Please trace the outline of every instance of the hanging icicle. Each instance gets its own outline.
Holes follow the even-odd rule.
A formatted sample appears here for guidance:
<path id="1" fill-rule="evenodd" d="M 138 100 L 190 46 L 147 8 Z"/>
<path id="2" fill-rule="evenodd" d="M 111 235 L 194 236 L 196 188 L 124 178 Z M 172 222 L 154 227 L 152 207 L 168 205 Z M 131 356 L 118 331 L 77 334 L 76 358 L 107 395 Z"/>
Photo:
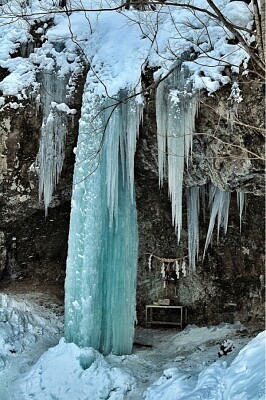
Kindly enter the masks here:
<path id="1" fill-rule="evenodd" d="M 68 127 L 68 116 L 73 116 L 77 110 L 71 109 L 64 103 L 67 96 L 67 79 L 59 78 L 57 74 L 51 72 L 44 69 L 41 73 L 42 83 L 40 96 L 43 110 L 43 120 L 41 130 L 39 149 L 36 161 L 36 168 L 39 178 L 39 201 L 43 199 L 45 210 L 45 215 L 47 215 L 48 207 L 51 202 L 53 193 L 59 179 L 63 166 L 65 155 L 65 143 Z"/>
<path id="2" fill-rule="evenodd" d="M 240 227 L 240 232 L 241 234 L 242 226 L 242 220 L 243 212 L 245 201 L 245 192 L 241 191 L 239 192 L 237 192 L 237 202 L 239 210 Z"/>
<path id="3" fill-rule="evenodd" d="M 211 210 L 210 220 L 205 245 L 203 257 L 204 258 L 208 247 L 211 240 L 212 235 L 215 224 L 216 218 L 217 216 L 217 242 L 219 241 L 219 237 L 220 227 L 223 226 L 225 234 L 227 232 L 228 220 L 229 209 L 231 194 L 230 192 L 222 191 L 218 188 L 211 184 L 209 190 L 209 203 Z"/>
<path id="4" fill-rule="evenodd" d="M 187 189 L 187 216 L 188 238 L 188 244 L 189 264 L 194 272 L 196 268 L 196 260 L 198 256 L 199 246 L 199 203 L 200 205 L 199 198 L 199 187 L 192 187 Z"/>
<path id="5" fill-rule="evenodd" d="M 194 131 L 195 118 L 197 110 L 197 96 L 193 91 L 191 83 L 189 79 L 189 72 L 187 68 L 178 64 L 172 71 L 167 78 L 162 81 L 158 86 L 156 93 L 156 108 L 157 130 L 158 152 L 159 180 L 159 185 L 162 186 L 167 170 L 169 192 L 172 204 L 172 221 L 174 226 L 177 231 L 177 238 L 179 243 L 182 226 L 182 188 L 183 180 L 184 158 L 188 164 L 188 158 L 192 144 L 192 135 Z"/>

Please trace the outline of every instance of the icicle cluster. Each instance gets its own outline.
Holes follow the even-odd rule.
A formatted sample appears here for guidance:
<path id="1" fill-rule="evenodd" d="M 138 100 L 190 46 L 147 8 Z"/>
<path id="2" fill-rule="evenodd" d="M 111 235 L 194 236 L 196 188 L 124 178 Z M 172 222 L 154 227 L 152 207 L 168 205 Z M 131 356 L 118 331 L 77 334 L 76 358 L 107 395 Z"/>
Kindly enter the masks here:
<path id="1" fill-rule="evenodd" d="M 45 215 L 47 215 L 48 207 L 52 199 L 53 192 L 55 187 L 58 182 L 59 176 L 62 170 L 65 154 L 65 140 L 67 132 L 67 113 L 61 110 L 55 105 L 62 103 L 66 96 L 66 80 L 58 78 L 57 74 L 47 71 L 43 71 L 42 76 L 42 91 L 41 95 L 43 106 L 43 118 L 39 148 L 36 162 L 39 179 L 39 199 L 44 201 Z"/>
<path id="2" fill-rule="evenodd" d="M 202 201 L 202 209 L 205 209 L 205 196 L 206 190 L 205 185 L 201 187 L 192 187 L 187 189 L 187 209 L 188 231 L 188 241 L 189 263 L 194 271 L 196 267 L 196 261 L 198 256 L 199 246 L 199 221 L 200 199 L 200 194 Z M 220 228 L 223 227 L 225 233 L 227 232 L 229 209 L 231 194 L 231 192 L 223 191 L 211 184 L 209 186 L 209 202 L 210 216 L 209 225 L 206 237 L 203 258 L 205 257 L 209 245 L 211 241 L 214 227 L 217 220 L 217 243 L 219 239 Z M 243 212 L 245 197 L 245 193 L 241 191 L 242 192 L 237 192 L 237 200 L 239 208 L 240 224 L 240 231 L 241 233 L 241 228 Z"/>
<path id="3" fill-rule="evenodd" d="M 229 208 L 231 196 L 231 192 L 223 191 L 213 185 L 210 185 L 209 192 L 209 206 L 211 210 L 209 225 L 205 244 L 203 258 L 204 258 L 208 247 L 212 237 L 212 235 L 216 220 L 217 218 L 217 243 L 219 240 L 220 226 L 224 227 L 224 232 L 227 233 L 228 222 Z"/>
<path id="4" fill-rule="evenodd" d="M 122 168 L 123 178 L 129 182 L 131 196 L 133 199 L 134 189 L 134 157 L 136 148 L 136 144 L 140 122 L 142 118 L 142 106 L 136 102 L 134 98 L 126 101 L 128 94 L 126 90 L 122 90 L 115 99 L 106 98 L 104 105 L 104 128 L 103 136 L 107 139 L 105 145 L 107 157 L 106 160 L 107 198 L 107 202 L 111 218 L 117 215 L 118 209 L 118 183 L 119 175 L 118 170 Z M 125 173 L 127 176 L 123 177 Z"/>
<path id="5" fill-rule="evenodd" d="M 177 236 L 179 242 L 182 225 L 182 191 L 184 164 L 184 158 L 188 163 L 188 158 L 192 142 L 192 136 L 194 129 L 195 117 L 197 110 L 197 100 L 196 95 L 192 93 L 192 89 L 188 71 L 185 67 L 177 66 L 166 79 L 162 80 L 157 89 L 156 96 L 156 104 L 157 126 L 158 148 L 159 184 L 161 186 L 165 177 L 168 176 L 168 182 L 169 192 L 172 203 L 172 214 L 173 224 L 177 229 Z"/>
<path id="6" fill-rule="evenodd" d="M 134 156 L 142 108 L 133 99 L 126 101 L 128 93 L 124 91 L 119 93 L 116 99 L 101 98 L 91 93 L 87 85 L 84 91 L 76 158 L 69 239 L 69 247 L 65 288 L 65 336 L 68 342 L 74 342 L 80 346 L 91 346 L 105 354 L 131 354 L 134 331 L 136 274 L 138 248 L 138 235 L 134 187 Z"/>

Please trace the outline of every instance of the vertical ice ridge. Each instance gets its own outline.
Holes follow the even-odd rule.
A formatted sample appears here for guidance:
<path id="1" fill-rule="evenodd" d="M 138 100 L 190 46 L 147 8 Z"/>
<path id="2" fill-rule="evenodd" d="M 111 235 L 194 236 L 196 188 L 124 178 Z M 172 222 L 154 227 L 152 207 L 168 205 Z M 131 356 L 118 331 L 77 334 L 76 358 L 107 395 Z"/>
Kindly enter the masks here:
<path id="1" fill-rule="evenodd" d="M 177 231 L 178 243 L 180 239 L 182 226 L 182 192 L 184 165 L 188 163 L 188 158 L 191 151 L 192 141 L 192 136 L 195 129 L 195 118 L 197 111 L 197 96 L 193 92 L 192 85 L 189 79 L 189 72 L 187 68 L 179 65 L 173 69 L 173 70 L 166 79 L 162 80 L 157 87 L 156 96 L 157 142 L 158 140 L 158 155 L 159 185 L 162 185 L 165 177 L 168 176 L 168 185 L 170 198 L 172 202 L 172 221 Z"/>
<path id="2" fill-rule="evenodd" d="M 200 188 L 195 186 L 196 187 L 191 187 L 187 189 L 187 216 L 188 238 L 188 246 L 189 264 L 194 272 L 196 268 L 196 260 L 198 256 L 199 246 L 199 215 L 200 203 L 199 198 L 200 200 Z"/>

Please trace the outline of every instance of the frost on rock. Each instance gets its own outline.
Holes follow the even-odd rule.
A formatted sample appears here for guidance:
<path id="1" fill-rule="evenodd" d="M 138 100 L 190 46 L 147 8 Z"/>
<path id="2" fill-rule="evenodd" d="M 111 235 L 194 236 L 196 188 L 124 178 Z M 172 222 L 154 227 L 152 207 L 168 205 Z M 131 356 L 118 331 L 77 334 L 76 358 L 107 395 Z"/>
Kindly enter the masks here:
<path id="1" fill-rule="evenodd" d="M 65 337 L 68 342 L 73 342 L 80 346 L 90 346 L 104 353 L 126 354 L 131 353 L 133 340 L 135 309 L 135 289 L 138 240 L 136 210 L 134 190 L 134 156 L 142 107 L 136 103 L 134 98 L 127 101 L 128 92 L 120 91 L 116 98 L 110 99 L 95 95 L 87 86 L 84 91 L 76 158 L 69 239 L 69 247 L 65 288 L 66 293 L 65 308 Z"/>
<path id="2" fill-rule="evenodd" d="M 193 92 L 188 69 L 179 65 L 172 70 L 168 77 L 162 80 L 157 89 L 156 98 L 157 131 L 158 149 L 159 184 L 162 185 L 164 178 L 168 177 L 169 194 L 172 202 L 172 216 L 173 224 L 177 230 L 178 243 L 179 243 L 182 226 L 182 191 L 184 164 L 184 158 L 187 163 L 192 142 L 192 135 L 194 130 L 195 118 L 197 110 L 197 97 Z"/>

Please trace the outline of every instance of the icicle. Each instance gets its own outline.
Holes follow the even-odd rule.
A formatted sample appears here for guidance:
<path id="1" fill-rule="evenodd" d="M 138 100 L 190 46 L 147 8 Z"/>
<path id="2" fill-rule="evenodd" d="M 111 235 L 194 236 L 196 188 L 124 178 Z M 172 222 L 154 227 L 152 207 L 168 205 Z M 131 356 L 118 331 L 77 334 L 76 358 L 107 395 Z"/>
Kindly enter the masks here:
<path id="1" fill-rule="evenodd" d="M 242 224 L 242 218 L 243 212 L 245 201 L 245 192 L 241 191 L 239 192 L 237 192 L 237 202 L 239 210 L 240 226 L 240 232 L 241 234 Z"/>
<path id="2" fill-rule="evenodd" d="M 195 272 L 196 266 L 195 261 L 198 256 L 199 246 L 199 223 L 198 219 L 199 213 L 199 187 L 192 187 L 187 189 L 187 215 L 188 237 L 188 244 L 189 264 Z"/>
<path id="3" fill-rule="evenodd" d="M 166 163 L 167 167 L 169 194 L 172 204 L 172 218 L 173 224 L 177 230 L 178 243 L 179 242 L 182 228 L 182 187 L 183 181 L 184 157 L 187 163 L 192 143 L 192 136 L 194 129 L 195 116 L 197 111 L 197 100 L 196 95 L 192 93 L 191 83 L 188 78 L 189 74 L 187 69 L 178 65 L 167 78 L 162 81 L 158 86 L 156 94 L 156 109 L 158 150 L 159 184 L 161 186 L 166 175 Z"/>
<path id="4" fill-rule="evenodd" d="M 187 271 L 186 267 L 186 263 L 184 259 L 182 262 L 182 266 L 181 269 L 184 277 L 186 277 Z"/>
<path id="5" fill-rule="evenodd" d="M 220 227 L 223 226 L 225 234 L 227 231 L 230 200 L 231 195 L 230 192 L 222 191 L 218 188 L 212 185 L 211 184 L 210 191 L 210 197 L 209 201 L 211 208 L 211 212 L 209 226 L 206 239 L 203 257 L 204 258 L 211 239 L 215 223 L 217 216 L 217 243 L 219 240 L 219 235 Z"/>
<path id="6" fill-rule="evenodd" d="M 152 263 L 152 259 L 153 255 L 151 254 L 149 257 L 148 263 L 148 267 L 149 271 L 151 271 Z"/>

